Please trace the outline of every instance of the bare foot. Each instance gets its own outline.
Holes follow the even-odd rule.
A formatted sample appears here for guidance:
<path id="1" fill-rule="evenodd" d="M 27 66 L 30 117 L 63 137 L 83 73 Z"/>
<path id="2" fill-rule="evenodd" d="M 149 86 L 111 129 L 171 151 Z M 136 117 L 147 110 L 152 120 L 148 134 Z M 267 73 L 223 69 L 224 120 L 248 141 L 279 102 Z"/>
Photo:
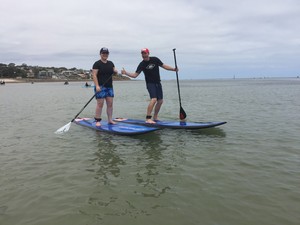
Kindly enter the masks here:
<path id="1" fill-rule="evenodd" d="M 145 122 L 149 124 L 155 124 L 156 122 L 151 119 L 147 119 Z"/>
<path id="2" fill-rule="evenodd" d="M 117 122 L 111 121 L 109 121 L 108 124 L 115 125 L 116 123 Z"/>
<path id="3" fill-rule="evenodd" d="M 96 123 L 96 127 L 100 127 L 101 125 L 100 121 L 97 121 Z"/>

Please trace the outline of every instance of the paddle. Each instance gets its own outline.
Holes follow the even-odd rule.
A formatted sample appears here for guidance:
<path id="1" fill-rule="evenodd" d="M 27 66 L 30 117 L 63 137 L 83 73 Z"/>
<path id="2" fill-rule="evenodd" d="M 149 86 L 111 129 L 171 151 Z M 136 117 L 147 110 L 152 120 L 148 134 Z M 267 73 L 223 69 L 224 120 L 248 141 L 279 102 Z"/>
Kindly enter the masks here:
<path id="1" fill-rule="evenodd" d="M 55 130 L 55 134 L 61 134 L 66 132 L 70 129 L 71 125 L 71 124 L 77 117 L 86 107 L 93 99 L 95 97 L 96 93 L 95 93 L 85 105 L 76 115 L 69 123 L 60 128 L 56 131 Z M 102 84 L 104 85 L 106 84 L 113 75 L 113 74 Z"/>
<path id="2" fill-rule="evenodd" d="M 176 70 L 177 85 L 179 98 L 179 103 L 180 107 L 179 116 L 180 120 L 184 120 L 187 116 L 183 108 L 182 107 L 181 102 L 180 89 L 179 84 L 178 71 Z M 173 51 L 174 54 L 175 68 L 177 68 L 176 54 L 175 53 L 176 48 L 174 48 Z"/>
<path id="3" fill-rule="evenodd" d="M 91 98 L 79 112 L 80 113 L 77 113 L 75 117 L 67 124 L 60 128 L 56 131 L 54 132 L 57 134 L 61 134 L 66 132 L 70 129 L 71 125 L 71 124 L 77 117 L 86 107 L 93 99 L 94 98 L 96 94 L 94 94 Z"/>

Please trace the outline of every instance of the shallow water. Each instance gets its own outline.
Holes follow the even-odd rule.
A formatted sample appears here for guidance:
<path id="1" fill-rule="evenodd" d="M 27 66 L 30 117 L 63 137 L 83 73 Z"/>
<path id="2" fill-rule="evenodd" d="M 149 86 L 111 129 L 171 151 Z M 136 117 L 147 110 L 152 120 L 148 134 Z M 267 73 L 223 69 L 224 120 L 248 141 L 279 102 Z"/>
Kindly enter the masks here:
<path id="1" fill-rule="evenodd" d="M 237 80 L 215 80 L 181 81 L 180 86 L 183 107 L 189 121 L 227 121 L 228 123 L 217 128 L 187 131 L 179 130 L 161 130 L 135 137 L 118 136 L 101 133 L 72 124 L 71 129 L 65 135 L 57 135 L 53 132 L 69 122 L 93 95 L 92 88 L 82 88 L 83 83 L 76 82 L 65 85 L 61 83 L 9 84 L 0 87 L 1 148 L 0 153 L 0 224 L 7 225 L 61 225 L 70 224 L 74 225 L 115 224 L 132 225 L 163 224 L 212 224 L 245 225 L 262 224 L 295 225 L 299 223 L 300 197 L 300 138 L 300 100 L 300 79 L 265 79 Z M 114 117 L 144 118 L 148 99 L 144 81 L 119 81 L 114 83 L 115 90 Z M 161 111 L 160 119 L 174 120 L 178 118 L 179 108 L 176 81 L 163 81 L 165 102 Z M 79 116 L 93 117 L 95 101 L 92 101 Z"/>

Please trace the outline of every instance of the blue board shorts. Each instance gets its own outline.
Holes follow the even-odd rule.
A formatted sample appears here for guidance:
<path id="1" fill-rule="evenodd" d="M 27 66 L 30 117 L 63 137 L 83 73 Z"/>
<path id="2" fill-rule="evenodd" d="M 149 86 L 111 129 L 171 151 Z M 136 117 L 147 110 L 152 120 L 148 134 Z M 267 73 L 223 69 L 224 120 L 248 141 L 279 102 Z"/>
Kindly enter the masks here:
<path id="1" fill-rule="evenodd" d="M 163 99 L 163 94 L 162 87 L 161 83 L 147 83 L 146 85 L 151 99 L 154 98 L 158 99 L 159 101 L 159 99 Z"/>
<path id="2" fill-rule="evenodd" d="M 97 99 L 102 99 L 108 97 L 114 97 L 114 92 L 113 88 L 109 87 L 100 86 L 101 90 L 100 92 L 96 92 L 96 87 L 94 87 L 94 91 L 96 95 L 95 94 L 96 98 Z"/>

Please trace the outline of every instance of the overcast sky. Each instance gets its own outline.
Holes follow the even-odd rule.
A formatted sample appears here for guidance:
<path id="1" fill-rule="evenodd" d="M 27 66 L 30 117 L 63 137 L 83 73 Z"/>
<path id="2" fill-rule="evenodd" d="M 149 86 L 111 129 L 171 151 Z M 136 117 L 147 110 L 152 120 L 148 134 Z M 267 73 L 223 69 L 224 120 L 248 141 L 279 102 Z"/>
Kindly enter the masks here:
<path id="1" fill-rule="evenodd" d="M 99 59 L 99 49 L 104 46 L 110 49 L 109 59 L 113 61 L 119 71 L 124 67 L 130 72 L 134 71 L 141 60 L 140 49 L 145 47 L 149 48 L 151 55 L 159 57 L 165 64 L 174 66 L 173 48 L 176 48 L 177 62 L 181 79 L 193 79 L 247 77 L 295 77 L 300 75 L 300 0 L 150 0 L 44 0 L 0 0 L 1 6 L 0 21 L 0 62 L 32 65 L 90 69 L 95 61 Z M 174 72 L 160 71 L 163 79 L 175 78 Z"/>

